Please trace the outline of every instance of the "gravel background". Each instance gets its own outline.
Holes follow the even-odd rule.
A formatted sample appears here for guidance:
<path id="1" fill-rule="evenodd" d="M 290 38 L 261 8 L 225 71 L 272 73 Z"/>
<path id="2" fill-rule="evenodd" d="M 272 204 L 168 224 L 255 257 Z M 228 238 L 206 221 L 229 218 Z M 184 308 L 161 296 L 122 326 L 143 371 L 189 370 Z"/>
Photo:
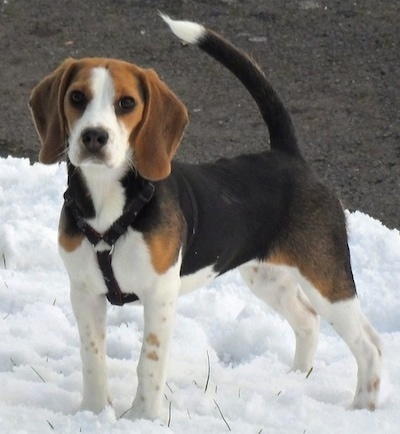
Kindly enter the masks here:
<path id="1" fill-rule="evenodd" d="M 174 17 L 198 21 L 220 32 L 253 56 L 271 79 L 292 114 L 303 151 L 313 168 L 325 182 L 335 189 L 347 208 L 361 210 L 380 220 L 389 227 L 400 228 L 400 2 L 392 0 L 333 1 L 229 0 L 210 1 L 178 0 L 152 1 L 114 0 L 0 0 L 0 155 L 25 156 L 36 162 L 39 145 L 27 105 L 31 88 L 66 57 L 104 56 L 122 58 L 144 67 L 153 67 L 189 107 L 191 121 L 178 154 L 179 159 L 192 162 L 208 161 L 218 157 L 263 149 L 266 141 L 266 130 L 253 102 L 237 81 L 218 64 L 194 47 L 183 47 L 157 15 L 158 9 Z"/>

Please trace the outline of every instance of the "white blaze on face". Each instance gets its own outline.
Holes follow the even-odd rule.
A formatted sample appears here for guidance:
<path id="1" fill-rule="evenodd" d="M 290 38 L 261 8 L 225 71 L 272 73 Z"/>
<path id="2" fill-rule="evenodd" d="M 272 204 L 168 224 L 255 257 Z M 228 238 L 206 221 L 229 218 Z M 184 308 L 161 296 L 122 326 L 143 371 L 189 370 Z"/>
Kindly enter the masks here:
<path id="1" fill-rule="evenodd" d="M 95 165 L 104 165 L 110 168 L 116 168 L 126 161 L 126 152 L 129 147 L 129 134 L 123 122 L 118 119 L 115 112 L 115 92 L 113 79 L 108 69 L 101 67 L 97 67 L 92 70 L 90 82 L 90 88 L 92 92 L 92 96 L 79 120 L 75 123 L 70 133 L 68 154 L 71 162 L 76 166 Z M 101 152 L 91 155 L 87 151 L 81 139 L 82 132 L 89 128 L 100 128 L 107 132 L 109 137 L 106 145 L 102 148 Z"/>

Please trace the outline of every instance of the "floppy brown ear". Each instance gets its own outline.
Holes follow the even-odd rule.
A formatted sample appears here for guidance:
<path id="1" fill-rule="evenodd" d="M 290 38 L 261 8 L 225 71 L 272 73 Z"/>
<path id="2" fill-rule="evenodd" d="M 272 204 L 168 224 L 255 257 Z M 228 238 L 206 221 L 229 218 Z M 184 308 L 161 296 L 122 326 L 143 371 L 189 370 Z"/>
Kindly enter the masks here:
<path id="1" fill-rule="evenodd" d="M 155 71 L 151 70 L 144 70 L 142 77 L 142 83 L 144 90 L 144 106 L 143 117 L 138 129 L 131 137 L 131 143 L 133 143 L 136 166 L 139 173 L 143 178 L 153 181 L 161 180 L 169 175 L 171 170 L 171 161 L 178 147 L 183 135 L 183 133 L 188 121 L 188 114 L 185 106 L 177 97 L 159 78 Z"/>
<path id="2" fill-rule="evenodd" d="M 66 59 L 58 68 L 45 78 L 32 90 L 31 97 L 29 102 L 33 118 L 42 146 L 39 153 L 39 161 L 45 164 L 52 164 L 58 162 L 61 158 L 65 149 L 66 136 L 63 112 L 63 102 L 68 82 L 68 78 L 72 70 L 72 65 L 76 62 L 72 59 Z"/>

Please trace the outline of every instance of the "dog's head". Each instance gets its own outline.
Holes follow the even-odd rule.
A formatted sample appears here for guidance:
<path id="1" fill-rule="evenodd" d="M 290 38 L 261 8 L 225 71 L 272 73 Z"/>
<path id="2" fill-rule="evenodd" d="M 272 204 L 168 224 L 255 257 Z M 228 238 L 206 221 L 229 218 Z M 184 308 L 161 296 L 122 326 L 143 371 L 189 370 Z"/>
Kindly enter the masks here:
<path id="1" fill-rule="evenodd" d="M 42 145 L 39 155 L 40 161 L 46 164 L 58 162 L 66 151 L 72 164 L 76 166 L 95 165 L 102 165 L 112 169 L 132 163 L 140 175 L 149 180 L 156 181 L 168 176 L 171 169 L 171 161 L 181 140 L 188 118 L 186 107 L 151 69 L 142 69 L 132 64 L 112 59 L 93 58 L 80 60 L 68 59 L 34 88 L 31 95 L 30 104 L 33 117 Z"/>

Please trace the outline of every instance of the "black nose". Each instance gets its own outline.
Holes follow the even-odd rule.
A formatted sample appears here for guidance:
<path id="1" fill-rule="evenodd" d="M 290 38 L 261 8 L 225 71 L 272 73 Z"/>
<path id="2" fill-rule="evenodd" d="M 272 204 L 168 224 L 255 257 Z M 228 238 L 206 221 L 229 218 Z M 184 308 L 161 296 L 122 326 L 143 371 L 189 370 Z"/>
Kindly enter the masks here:
<path id="1" fill-rule="evenodd" d="M 100 128 L 88 128 L 82 132 L 81 138 L 82 142 L 87 149 L 89 151 L 94 153 L 99 151 L 102 147 L 106 145 L 109 137 L 108 133 L 104 130 Z"/>

